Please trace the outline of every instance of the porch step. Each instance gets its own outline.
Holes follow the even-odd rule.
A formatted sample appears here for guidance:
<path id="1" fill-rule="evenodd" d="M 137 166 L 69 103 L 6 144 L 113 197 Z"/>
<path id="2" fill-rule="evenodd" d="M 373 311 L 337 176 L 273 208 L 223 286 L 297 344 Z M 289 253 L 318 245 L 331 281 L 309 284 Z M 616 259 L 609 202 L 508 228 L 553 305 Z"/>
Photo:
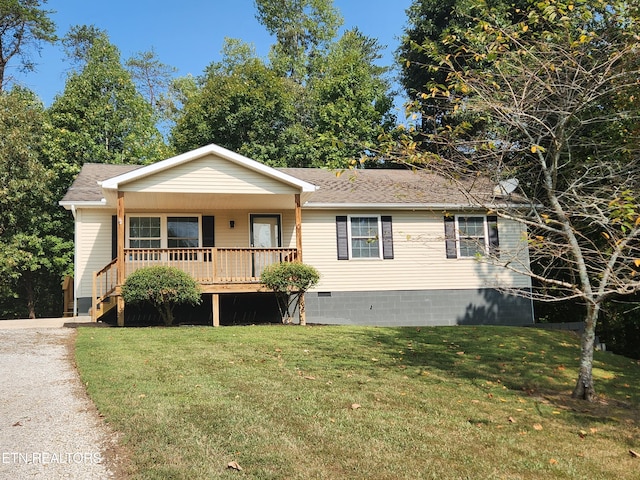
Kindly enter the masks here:
<path id="1" fill-rule="evenodd" d="M 96 322 L 105 315 L 117 306 L 117 297 L 115 296 L 108 297 L 102 302 L 97 305 L 97 308 L 95 314 L 92 308 L 90 312 L 92 318 L 94 322 Z"/>

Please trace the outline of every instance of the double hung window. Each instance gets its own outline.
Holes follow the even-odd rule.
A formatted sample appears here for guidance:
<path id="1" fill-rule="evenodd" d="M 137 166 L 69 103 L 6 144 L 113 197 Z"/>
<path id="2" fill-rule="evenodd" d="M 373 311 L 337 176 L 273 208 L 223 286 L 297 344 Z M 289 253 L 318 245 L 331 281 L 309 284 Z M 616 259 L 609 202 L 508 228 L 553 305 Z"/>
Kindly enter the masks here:
<path id="1" fill-rule="evenodd" d="M 393 244 L 392 221 L 391 216 L 365 215 L 353 215 L 349 216 L 337 216 L 336 221 L 338 260 L 361 259 L 393 259 Z"/>
<path id="2" fill-rule="evenodd" d="M 161 217 L 131 217 L 129 220 L 129 244 L 130 248 L 161 248 Z"/>
<path id="3" fill-rule="evenodd" d="M 490 253 L 497 255 L 499 244 L 497 216 L 473 215 L 457 215 L 444 217 L 445 232 L 446 254 L 447 258 L 469 258 Z"/>
<path id="4" fill-rule="evenodd" d="M 379 235 L 380 227 L 380 221 L 379 217 L 350 217 L 350 236 L 351 258 L 381 258 Z"/>

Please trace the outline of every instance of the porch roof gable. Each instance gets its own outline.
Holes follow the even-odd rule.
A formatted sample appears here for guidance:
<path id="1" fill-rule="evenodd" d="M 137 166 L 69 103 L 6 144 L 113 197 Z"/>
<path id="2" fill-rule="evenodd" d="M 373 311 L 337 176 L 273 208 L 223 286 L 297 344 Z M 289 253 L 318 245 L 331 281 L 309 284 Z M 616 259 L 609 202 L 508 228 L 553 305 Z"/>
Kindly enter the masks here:
<path id="1" fill-rule="evenodd" d="M 100 183 L 101 187 L 106 190 L 117 190 L 124 185 L 195 160 L 211 155 L 215 156 L 298 189 L 303 193 L 311 193 L 316 190 L 316 186 L 293 176 L 214 144 L 211 144 L 173 157 L 168 159 L 133 170 L 105 180 Z"/>

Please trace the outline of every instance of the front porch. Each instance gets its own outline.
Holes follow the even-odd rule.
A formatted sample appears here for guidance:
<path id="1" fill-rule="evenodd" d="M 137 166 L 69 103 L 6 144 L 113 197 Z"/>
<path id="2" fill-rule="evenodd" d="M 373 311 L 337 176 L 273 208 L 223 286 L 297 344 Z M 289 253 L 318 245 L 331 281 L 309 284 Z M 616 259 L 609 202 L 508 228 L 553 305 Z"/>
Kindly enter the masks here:
<path id="1" fill-rule="evenodd" d="M 93 289 L 91 315 L 94 322 L 121 303 L 120 287 L 127 277 L 138 269 L 150 266 L 169 266 L 177 268 L 191 275 L 200 285 L 203 294 L 212 294 L 213 326 L 219 325 L 219 293 L 236 293 L 265 292 L 265 288 L 260 282 L 260 275 L 267 266 L 277 263 L 297 261 L 301 256 L 296 248 L 211 248 L 124 249 L 122 261 L 114 260 L 93 275 Z M 123 265 L 123 276 L 119 276 L 119 265 Z M 123 325 L 125 320 L 119 315 L 118 324 Z"/>
<path id="2" fill-rule="evenodd" d="M 120 288 L 131 273 L 144 266 L 163 265 L 176 267 L 188 273 L 201 285 L 203 293 L 212 297 L 213 323 L 217 324 L 218 295 L 265 291 L 259 280 L 264 267 L 275 263 L 302 261 L 302 206 L 318 188 L 314 185 L 215 145 L 209 145 L 147 166 L 94 164 L 85 164 L 76 180 L 60 203 L 74 214 L 75 230 L 74 314 L 91 311 L 95 321 L 109 309 L 117 308 L 118 325 L 124 325 L 124 308 Z"/>

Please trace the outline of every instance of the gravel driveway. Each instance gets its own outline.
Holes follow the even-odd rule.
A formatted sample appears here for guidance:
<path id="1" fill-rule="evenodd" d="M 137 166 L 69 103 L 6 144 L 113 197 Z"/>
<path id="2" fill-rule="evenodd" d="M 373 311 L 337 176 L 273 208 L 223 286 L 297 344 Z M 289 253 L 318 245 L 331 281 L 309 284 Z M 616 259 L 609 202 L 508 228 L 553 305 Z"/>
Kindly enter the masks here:
<path id="1" fill-rule="evenodd" d="M 70 328 L 28 328 L 8 329 L 9 323 L 0 322 L 0 479 L 56 479 L 60 478 L 83 479 L 100 479 L 117 478 L 115 471 L 115 437 L 103 423 L 91 401 L 87 397 L 74 365 L 72 348 L 75 330 Z"/>

